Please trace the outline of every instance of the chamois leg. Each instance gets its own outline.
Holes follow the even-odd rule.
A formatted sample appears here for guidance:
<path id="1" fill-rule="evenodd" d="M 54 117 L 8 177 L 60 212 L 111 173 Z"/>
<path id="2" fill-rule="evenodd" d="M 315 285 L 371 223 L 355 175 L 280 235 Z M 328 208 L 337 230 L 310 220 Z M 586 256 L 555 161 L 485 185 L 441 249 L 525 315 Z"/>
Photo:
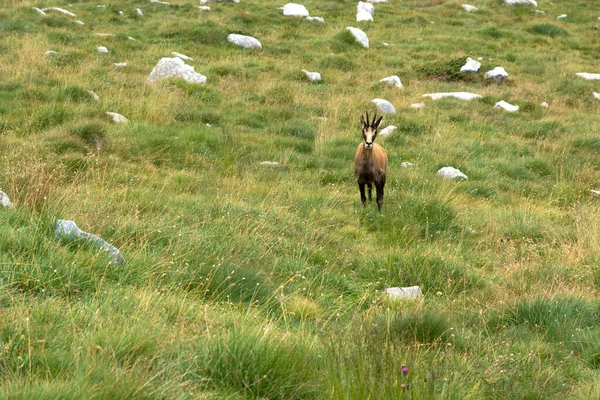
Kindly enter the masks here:
<path id="1" fill-rule="evenodd" d="M 381 181 L 376 183 L 376 195 L 377 195 L 376 199 L 379 211 L 381 212 L 382 205 L 383 201 L 384 193 L 385 179 Z"/>
<path id="2" fill-rule="evenodd" d="M 360 192 L 361 200 L 364 208 L 366 205 L 365 187 L 365 183 L 359 181 L 358 183 Z"/>
<path id="3" fill-rule="evenodd" d="M 372 200 L 372 183 L 370 182 L 367 183 L 368 191 L 368 198 L 371 203 Z"/>

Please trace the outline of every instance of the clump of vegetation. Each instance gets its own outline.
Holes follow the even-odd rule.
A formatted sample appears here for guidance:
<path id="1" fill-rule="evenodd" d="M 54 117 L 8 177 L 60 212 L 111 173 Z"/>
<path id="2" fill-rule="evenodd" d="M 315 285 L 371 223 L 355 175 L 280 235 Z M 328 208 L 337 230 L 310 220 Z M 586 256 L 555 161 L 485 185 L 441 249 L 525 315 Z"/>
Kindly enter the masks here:
<path id="1" fill-rule="evenodd" d="M 462 56 L 464 57 L 455 58 L 448 60 L 440 60 L 433 62 L 431 62 L 417 69 L 420 75 L 429 79 L 434 79 L 445 82 L 477 82 L 481 83 L 483 80 L 482 75 L 478 73 L 464 73 L 460 71 L 461 67 L 466 63 L 467 56 Z"/>
<path id="2" fill-rule="evenodd" d="M 551 24 L 546 23 L 544 24 L 538 24 L 534 25 L 527 29 L 527 31 L 534 34 L 546 36 L 554 38 L 564 36 L 569 36 L 568 31 L 558 26 Z"/>
<path id="3" fill-rule="evenodd" d="M 71 134 L 79 138 L 84 141 L 88 145 L 93 146 L 97 148 L 102 148 L 104 145 L 107 138 L 106 128 L 103 124 L 97 123 L 88 123 L 83 125 L 78 126 L 71 129 Z"/>

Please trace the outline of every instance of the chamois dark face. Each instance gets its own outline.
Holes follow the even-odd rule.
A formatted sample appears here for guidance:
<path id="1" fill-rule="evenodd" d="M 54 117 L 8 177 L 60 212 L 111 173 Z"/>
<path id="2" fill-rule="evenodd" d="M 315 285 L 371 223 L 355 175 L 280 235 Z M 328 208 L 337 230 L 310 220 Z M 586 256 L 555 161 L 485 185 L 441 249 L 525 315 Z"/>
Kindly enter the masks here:
<path id="1" fill-rule="evenodd" d="M 383 118 L 384 117 L 380 117 L 377 121 L 377 115 L 376 111 L 371 123 L 369 120 L 369 116 L 367 111 L 366 114 L 366 122 L 362 115 L 360 119 L 362 126 L 362 133 L 364 145 L 365 149 L 372 149 L 375 139 L 377 135 L 379 126 Z"/>

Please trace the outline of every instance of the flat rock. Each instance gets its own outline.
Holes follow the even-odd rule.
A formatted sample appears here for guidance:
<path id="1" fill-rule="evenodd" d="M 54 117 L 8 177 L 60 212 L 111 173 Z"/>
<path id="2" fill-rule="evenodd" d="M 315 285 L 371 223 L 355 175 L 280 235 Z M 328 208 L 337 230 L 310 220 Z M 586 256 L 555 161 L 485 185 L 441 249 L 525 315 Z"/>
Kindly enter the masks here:
<path id="1" fill-rule="evenodd" d="M 170 3 L 165 1 L 155 0 L 150 0 L 150 3 L 153 3 L 165 5 L 170 5 Z"/>
<path id="2" fill-rule="evenodd" d="M 387 136 L 393 133 L 397 128 L 396 126 L 390 125 L 380 131 L 379 134 L 381 136 Z"/>
<path id="3" fill-rule="evenodd" d="M 60 54 L 59 52 L 52 50 L 48 50 L 43 54 L 46 55 L 56 55 Z"/>
<path id="4" fill-rule="evenodd" d="M 56 7 L 50 7 L 48 8 L 43 8 L 42 10 L 46 12 L 46 13 L 50 11 L 55 11 L 72 17 L 76 17 L 77 16 L 73 13 L 65 9 Z"/>
<path id="5" fill-rule="evenodd" d="M 84 22 L 79 20 L 76 20 L 73 22 L 79 25 L 85 25 L 85 24 Z"/>
<path id="6" fill-rule="evenodd" d="M 188 65 L 180 58 L 174 57 L 176 58 L 162 58 L 151 72 L 147 80 L 152 83 L 169 78 L 180 78 L 189 83 L 202 85 L 206 83 L 207 77 L 196 72 L 195 73 L 194 67 Z"/>
<path id="7" fill-rule="evenodd" d="M 395 87 L 399 89 L 403 89 L 403 86 L 399 77 L 395 75 L 393 76 L 386 77 L 380 80 L 379 82 L 384 84 L 387 85 Z"/>
<path id="8" fill-rule="evenodd" d="M 120 114 L 113 112 L 106 112 L 106 114 L 110 116 L 112 118 L 113 122 L 118 123 L 124 124 L 129 122 L 129 120 L 127 118 Z"/>
<path id="9" fill-rule="evenodd" d="M 299 4 L 295 3 L 287 3 L 281 8 L 283 11 L 283 15 L 286 16 L 305 17 L 309 16 L 309 12 L 304 5 Z"/>
<path id="10" fill-rule="evenodd" d="M 583 72 L 581 73 L 576 73 L 576 75 L 584 79 L 589 80 L 600 80 L 600 74 L 594 73 L 589 73 Z"/>
<path id="11" fill-rule="evenodd" d="M 259 163 L 261 164 L 259 165 L 268 166 L 279 166 L 280 164 L 279 162 L 271 161 L 264 161 Z"/>
<path id="12" fill-rule="evenodd" d="M 468 179 L 467 175 L 466 175 L 459 170 L 450 166 L 446 166 L 448 167 L 443 167 L 438 170 L 437 174 L 442 177 L 448 179 Z"/>
<path id="13" fill-rule="evenodd" d="M 409 108 L 418 110 L 419 109 L 423 108 L 425 105 L 425 103 L 414 103 L 409 106 Z"/>
<path id="14" fill-rule="evenodd" d="M 507 73 L 503 67 L 498 66 L 491 70 L 485 73 L 484 76 L 485 79 L 493 79 L 499 82 L 506 80 L 509 74 Z"/>
<path id="15" fill-rule="evenodd" d="M 238 34 L 230 34 L 226 37 L 228 41 L 236 45 L 246 48 L 255 48 L 262 49 L 262 45 L 259 40 L 251 36 L 244 35 Z"/>
<path id="16" fill-rule="evenodd" d="M 75 239 L 82 239 L 109 255 L 112 259 L 112 263 L 119 265 L 124 264 L 125 261 L 121 253 L 118 249 L 101 238 L 93 234 L 84 231 L 79 228 L 74 221 L 58 219 L 56 224 L 55 231 L 56 236 L 60 239 L 72 240 Z"/>
<path id="17" fill-rule="evenodd" d="M 369 13 L 374 17 L 375 9 L 373 5 L 374 4 L 364 2 L 360 0 L 357 6 L 357 13 L 362 12 L 360 11 L 365 11 Z"/>
<path id="18" fill-rule="evenodd" d="M 318 72 L 311 72 L 304 69 L 302 71 L 310 80 L 315 82 L 323 80 L 322 79 L 321 74 Z"/>
<path id="19" fill-rule="evenodd" d="M 590 192 L 596 195 L 600 195 L 600 190 L 596 190 L 590 189 Z"/>
<path id="20" fill-rule="evenodd" d="M 356 41 L 364 47 L 367 48 L 369 47 L 369 42 L 368 37 L 365 32 L 360 29 L 353 27 L 348 27 L 345 29 L 351 32 L 351 33 L 354 37 Z"/>
<path id="21" fill-rule="evenodd" d="M 47 16 L 47 13 L 41 9 L 37 7 L 33 7 L 31 8 L 39 14 L 43 16 Z"/>
<path id="22" fill-rule="evenodd" d="M 315 17 L 309 16 L 305 18 L 307 19 L 305 20 L 309 21 L 313 21 L 321 23 L 323 23 L 326 21 L 321 17 Z"/>
<path id="23" fill-rule="evenodd" d="M 396 111 L 394 107 L 389 101 L 382 99 L 377 98 L 372 100 L 372 101 L 382 113 L 387 114 L 394 114 L 397 112 Z"/>
<path id="24" fill-rule="evenodd" d="M 465 65 L 461 66 L 460 72 L 467 73 L 474 73 L 478 72 L 479 68 L 481 67 L 481 63 L 469 57 L 467 57 Z"/>
<path id="25" fill-rule="evenodd" d="M 138 40 L 130 36 L 128 36 L 127 39 L 133 41 L 135 41 Z"/>
<path id="26" fill-rule="evenodd" d="M 505 3 L 509 5 L 532 5 L 537 7 L 538 3 L 534 0 L 504 0 Z"/>
<path id="27" fill-rule="evenodd" d="M 118 63 L 114 63 L 113 65 L 118 68 L 126 67 L 129 65 L 125 62 L 120 62 Z"/>
<path id="28" fill-rule="evenodd" d="M 473 12 L 478 10 L 478 8 L 474 6 L 467 4 L 462 4 L 461 6 L 465 11 L 469 12 Z"/>
<path id="29" fill-rule="evenodd" d="M 93 91 L 91 90 L 87 90 L 87 93 L 92 97 L 94 101 L 99 101 L 100 99 L 98 95 Z"/>
<path id="30" fill-rule="evenodd" d="M 444 92 L 440 93 L 424 94 L 423 97 L 429 97 L 434 100 L 442 99 L 447 97 L 451 97 L 467 101 L 473 100 L 473 99 L 482 97 L 481 95 L 467 92 Z"/>
<path id="31" fill-rule="evenodd" d="M 109 50 L 104 46 L 98 46 L 97 49 L 98 52 L 101 53 L 109 53 Z"/>
<path id="32" fill-rule="evenodd" d="M 359 22 L 369 21 L 373 21 L 373 15 L 368 12 L 364 10 L 362 10 L 358 12 L 356 16 L 356 21 Z"/>
<path id="33" fill-rule="evenodd" d="M 367 0 L 367 2 L 372 3 L 386 3 L 389 1 L 385 0 Z"/>
<path id="34" fill-rule="evenodd" d="M 593 95 L 595 98 L 600 100 L 600 93 L 594 92 L 593 91 Z"/>
<path id="35" fill-rule="evenodd" d="M 501 100 L 494 105 L 494 108 L 501 108 L 509 112 L 515 112 L 519 110 L 519 106 L 513 105 L 503 100 Z"/>
<path id="36" fill-rule="evenodd" d="M 141 16 L 145 16 L 144 15 L 141 9 L 139 8 L 137 8 L 136 11 L 137 15 Z"/>
<path id="37" fill-rule="evenodd" d="M 181 53 L 176 52 L 172 52 L 171 55 L 171 56 L 179 58 L 185 61 L 193 61 L 193 58 L 190 57 Z"/>
<path id="38" fill-rule="evenodd" d="M 558 16 L 557 19 L 563 19 L 567 18 L 567 14 L 562 14 Z"/>
<path id="39" fill-rule="evenodd" d="M 414 164 L 410 162 L 403 162 L 399 165 L 403 168 L 409 168 L 413 166 L 414 166 Z"/>
<path id="40" fill-rule="evenodd" d="M 423 296 L 422 292 L 419 286 L 413 286 L 409 287 L 397 287 L 387 288 L 386 292 L 389 296 L 391 298 L 395 300 L 414 300 L 422 298 Z"/>
<path id="41" fill-rule="evenodd" d="M 95 35 L 102 37 L 113 37 L 117 35 L 110 33 L 109 33 L 95 33 Z"/>
<path id="42" fill-rule="evenodd" d="M 7 194 L 0 190 L 0 205 L 1 207 L 14 208 L 14 206 Z"/>
<path id="43" fill-rule="evenodd" d="M 208 6 L 196 6 L 196 8 L 197 8 L 204 11 L 210 11 L 210 7 Z"/>

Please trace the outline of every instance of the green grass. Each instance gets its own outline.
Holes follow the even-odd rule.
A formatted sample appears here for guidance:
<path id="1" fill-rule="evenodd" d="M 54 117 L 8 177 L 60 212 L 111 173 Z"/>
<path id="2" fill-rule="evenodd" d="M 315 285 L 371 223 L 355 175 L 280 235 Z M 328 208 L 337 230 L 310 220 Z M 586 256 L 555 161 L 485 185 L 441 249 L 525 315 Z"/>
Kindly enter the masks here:
<path id="1" fill-rule="evenodd" d="M 546 15 L 536 14 L 533 7 L 509 7 L 499 0 L 478 2 L 479 11 L 467 14 L 454 0 L 405 1 L 376 4 L 375 23 L 355 23 L 355 2 L 303 3 L 326 24 L 281 15 L 280 5 L 261 0 L 211 3 L 208 13 L 183 0 L 171 0 L 171 5 L 107 0 L 104 7 L 86 0 L 66 4 L 25 0 L 0 3 L 0 187 L 14 202 L 15 209 L 0 209 L 0 398 L 265 399 L 389 399 L 600 398 L 600 310 L 596 296 L 600 279 L 600 202 L 589 190 L 600 190 L 600 103 L 592 96 L 596 83 L 578 78 L 576 72 L 596 72 L 599 48 L 593 15 L 600 15 L 596 3 L 582 0 L 540 4 Z M 372 202 L 363 209 L 353 173 L 353 158 L 360 139 L 359 115 L 374 111 L 373 98 L 389 99 L 399 112 L 385 116 L 383 126 L 398 126 L 392 136 L 377 139 L 390 156 L 382 214 Z M 195 58 L 188 63 L 209 79 L 202 87 L 175 78 L 151 85 L 146 79 L 157 62 L 175 51 Z M 57 219 L 69 219 L 119 248 L 127 262 L 117 267 L 103 252 L 85 242 L 58 240 L 53 232 Z M 419 285 L 425 297 L 417 302 L 389 300 L 385 288 Z M 476 101 L 423 100 L 423 93 L 467 90 L 484 96 Z M 228 33 L 252 34 L 262 42 L 263 50 L 245 50 L 226 42 Z M 470 176 L 467 181 L 446 181 L 436 176 L 437 169 L 450 164 Z M 511 78 L 502 84 L 484 81 L 483 74 L 497 65 L 506 68 Z M 369 34 L 370 49 L 363 49 L 344 28 L 355 25 Z M 54 6 L 70 9 L 76 18 L 52 12 L 45 18 L 30 8 Z M 478 74 L 460 74 L 466 57 L 482 60 Z M 404 90 L 379 85 L 379 80 L 392 74 L 401 77 Z M 517 114 L 491 108 L 499 99 L 521 106 Z M 132 122 L 124 125 L 111 123 L 106 111 L 119 112 Z M 323 82 L 308 82 L 301 69 L 321 72 Z M 99 55 L 96 46 L 105 45 L 111 53 Z M 418 111 L 408 107 L 419 101 L 427 105 Z"/>

